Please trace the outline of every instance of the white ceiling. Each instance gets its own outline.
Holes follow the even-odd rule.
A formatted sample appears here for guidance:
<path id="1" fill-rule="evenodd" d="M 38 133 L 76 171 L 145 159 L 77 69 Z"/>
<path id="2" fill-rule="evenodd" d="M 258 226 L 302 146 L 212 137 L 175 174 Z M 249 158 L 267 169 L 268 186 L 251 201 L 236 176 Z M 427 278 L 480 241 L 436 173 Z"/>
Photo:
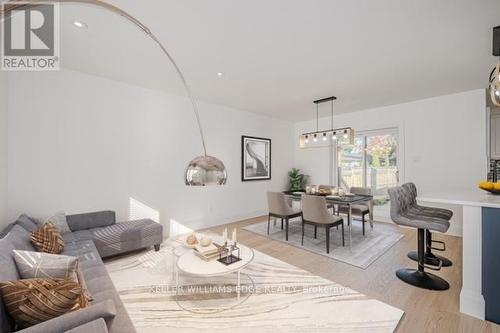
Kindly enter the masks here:
<path id="1" fill-rule="evenodd" d="M 293 121 L 315 118 L 313 100 L 333 95 L 337 95 L 336 113 L 348 112 L 479 88 L 486 87 L 489 73 L 496 61 L 491 55 L 491 28 L 500 24 L 500 0 L 355 0 L 209 0 L 116 0 L 110 1 L 128 11 L 152 29 L 171 52 L 183 70 L 198 99 Z M 156 47 L 137 29 L 122 18 L 90 6 L 64 5 L 61 9 L 61 60 L 64 67 L 183 95 L 182 87 L 172 68 Z M 88 29 L 78 29 L 70 23 L 76 19 L 88 24 Z M 223 72 L 225 76 L 217 77 L 216 72 Z M 326 105 L 322 112 L 328 113 Z"/>

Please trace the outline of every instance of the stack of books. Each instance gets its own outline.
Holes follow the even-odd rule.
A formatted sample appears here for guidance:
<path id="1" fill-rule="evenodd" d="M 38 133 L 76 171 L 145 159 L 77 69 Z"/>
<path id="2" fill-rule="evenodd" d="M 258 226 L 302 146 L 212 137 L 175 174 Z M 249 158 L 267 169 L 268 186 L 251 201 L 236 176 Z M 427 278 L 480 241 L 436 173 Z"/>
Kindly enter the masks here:
<path id="1" fill-rule="evenodd" d="M 209 260 L 217 259 L 219 256 L 219 251 L 217 246 L 212 243 L 211 245 L 207 246 L 201 246 L 200 244 L 196 244 L 193 250 L 196 255 L 202 259 L 206 261 L 211 261 Z"/>

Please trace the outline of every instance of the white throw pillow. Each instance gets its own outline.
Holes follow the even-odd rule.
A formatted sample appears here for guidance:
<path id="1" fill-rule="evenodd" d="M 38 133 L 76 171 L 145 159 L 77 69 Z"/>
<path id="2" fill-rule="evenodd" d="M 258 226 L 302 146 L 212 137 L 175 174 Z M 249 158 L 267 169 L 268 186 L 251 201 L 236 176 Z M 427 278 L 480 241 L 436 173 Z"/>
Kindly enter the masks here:
<path id="1" fill-rule="evenodd" d="M 61 211 L 57 212 L 49 217 L 39 218 L 37 220 L 40 226 L 44 225 L 45 223 L 50 222 L 56 227 L 61 234 L 63 234 L 71 231 L 67 222 L 65 212 Z"/>
<path id="2" fill-rule="evenodd" d="M 71 280 L 80 284 L 82 287 L 89 301 L 93 299 L 88 291 L 83 275 L 79 267 L 79 263 L 77 257 L 39 252 L 17 250 L 13 250 L 13 257 L 20 275 L 21 279 L 44 278 L 50 278 L 55 279 L 59 278 Z"/>

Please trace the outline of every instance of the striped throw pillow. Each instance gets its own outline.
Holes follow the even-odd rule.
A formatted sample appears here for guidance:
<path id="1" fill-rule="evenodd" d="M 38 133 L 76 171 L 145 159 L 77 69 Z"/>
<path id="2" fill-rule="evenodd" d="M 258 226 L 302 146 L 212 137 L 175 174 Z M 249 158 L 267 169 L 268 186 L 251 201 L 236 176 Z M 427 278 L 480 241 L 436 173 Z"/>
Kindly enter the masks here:
<path id="1" fill-rule="evenodd" d="M 36 249 L 39 251 L 48 253 L 57 254 L 61 253 L 64 248 L 64 241 L 61 235 L 57 229 L 52 223 L 48 222 L 43 225 L 40 229 L 36 230 L 31 233 L 31 241 Z"/>
<path id="2" fill-rule="evenodd" d="M 16 323 L 17 329 L 26 328 L 54 318 L 69 312 L 84 308 L 88 305 L 87 299 L 84 295 L 81 286 L 77 283 L 73 281 L 62 279 L 28 279 L 24 280 L 10 281 L 0 283 L 0 289 L 6 309 Z"/>

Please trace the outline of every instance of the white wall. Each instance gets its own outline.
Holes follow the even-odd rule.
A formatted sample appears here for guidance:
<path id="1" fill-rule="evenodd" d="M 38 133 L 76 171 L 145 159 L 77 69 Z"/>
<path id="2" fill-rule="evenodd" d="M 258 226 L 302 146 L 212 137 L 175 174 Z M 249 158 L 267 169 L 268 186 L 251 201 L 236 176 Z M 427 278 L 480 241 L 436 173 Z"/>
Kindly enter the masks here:
<path id="1" fill-rule="evenodd" d="M 479 181 L 486 178 L 487 167 L 486 146 L 486 106 L 485 91 L 481 89 L 457 94 L 437 97 L 418 101 L 334 116 L 334 127 L 350 126 L 359 131 L 395 127 L 399 128 L 400 142 L 404 154 L 400 157 L 402 162 L 401 181 L 415 181 L 420 193 L 439 192 L 475 188 Z M 305 173 L 310 175 L 312 184 L 328 183 L 328 148 L 300 149 L 298 145 L 300 132 L 315 130 L 315 121 L 307 121 L 295 124 L 295 166 L 302 169 Z M 461 234 L 461 213 L 454 207 L 456 213 L 449 232 L 453 234 Z M 330 118 L 321 118 L 319 128 L 329 128 Z"/>
<path id="2" fill-rule="evenodd" d="M 7 94 L 7 73 L 0 70 L 0 229 L 8 224 L 7 213 Z"/>
<path id="3" fill-rule="evenodd" d="M 206 137 L 208 153 L 218 157 L 225 163 L 228 173 L 227 186 L 190 187 L 184 186 L 184 170 L 191 159 L 203 153 L 194 117 L 187 99 L 76 72 L 64 70 L 60 72 L 14 73 L 9 77 L 9 160 L 9 208 L 8 215 L 11 220 L 23 212 L 35 215 L 44 215 L 61 209 L 71 213 L 108 209 L 115 209 L 120 220 L 139 215 L 158 216 L 166 227 L 172 219 L 194 229 L 264 214 L 267 210 L 265 191 L 285 189 L 287 181 L 287 172 L 293 165 L 293 127 L 291 123 L 216 105 L 200 103 L 200 114 Z M 272 181 L 241 182 L 241 134 L 272 138 Z"/>

